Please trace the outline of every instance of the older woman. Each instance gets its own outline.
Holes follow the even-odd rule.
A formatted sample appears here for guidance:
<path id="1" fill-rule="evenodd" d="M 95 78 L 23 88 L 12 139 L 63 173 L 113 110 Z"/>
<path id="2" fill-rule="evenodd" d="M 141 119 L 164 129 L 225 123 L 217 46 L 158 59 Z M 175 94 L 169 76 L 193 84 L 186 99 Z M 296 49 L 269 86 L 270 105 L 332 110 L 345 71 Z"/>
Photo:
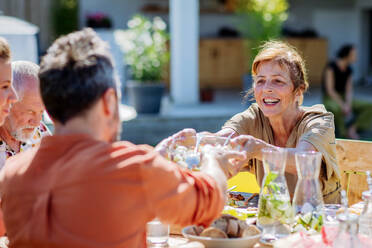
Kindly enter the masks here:
<path id="1" fill-rule="evenodd" d="M 17 102 L 17 96 L 15 92 L 14 88 L 12 84 L 12 74 L 10 56 L 10 49 L 8 44 L 5 39 L 0 37 L 0 125 L 3 125 L 5 119 L 9 114 L 12 103 Z"/>
<path id="2" fill-rule="evenodd" d="M 12 103 L 17 102 L 17 96 L 13 87 L 12 82 L 12 74 L 10 57 L 10 49 L 8 44 L 5 39 L 0 37 L 0 126 L 4 124 L 5 119 L 9 114 Z M 3 222 L 3 218 L 1 210 L 0 212 L 0 236 L 3 236 L 5 232 L 5 228 Z M 0 169 L 3 165 L 4 161 L 0 161 Z M 1 144 L 3 142 L 0 140 Z"/>
<path id="3" fill-rule="evenodd" d="M 290 193 L 293 195 L 297 179 L 294 155 L 299 151 L 320 151 L 323 156 L 320 175 L 320 180 L 325 203 L 336 203 L 340 201 L 340 175 L 336 160 L 334 125 L 333 115 L 327 111 L 322 104 L 306 107 L 301 106 L 304 93 L 308 87 L 304 62 L 295 49 L 284 43 L 271 41 L 263 45 L 262 49 L 254 60 L 252 67 L 252 74 L 254 79 L 253 90 L 255 101 L 247 110 L 232 117 L 217 134 L 223 136 L 237 137 L 232 140 L 241 145 L 245 145 L 249 162 L 247 166 L 250 171 L 254 171 L 260 184 L 264 175 L 261 149 L 268 147 L 279 147 L 286 148 L 288 152 L 286 171 L 286 178 Z"/>

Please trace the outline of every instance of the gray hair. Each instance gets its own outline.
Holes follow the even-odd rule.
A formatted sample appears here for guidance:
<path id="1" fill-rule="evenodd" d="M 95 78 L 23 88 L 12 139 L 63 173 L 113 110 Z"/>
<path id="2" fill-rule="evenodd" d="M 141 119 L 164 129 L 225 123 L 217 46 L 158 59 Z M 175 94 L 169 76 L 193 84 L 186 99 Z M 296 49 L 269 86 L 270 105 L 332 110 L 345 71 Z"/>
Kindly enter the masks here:
<path id="1" fill-rule="evenodd" d="M 39 79 L 38 75 L 39 71 L 39 66 L 36 64 L 32 62 L 28 61 L 14 61 L 13 63 L 12 61 L 13 82 L 14 87 L 20 99 L 22 99 L 24 94 L 24 89 L 29 86 L 30 80 L 35 80 L 39 83 Z"/>

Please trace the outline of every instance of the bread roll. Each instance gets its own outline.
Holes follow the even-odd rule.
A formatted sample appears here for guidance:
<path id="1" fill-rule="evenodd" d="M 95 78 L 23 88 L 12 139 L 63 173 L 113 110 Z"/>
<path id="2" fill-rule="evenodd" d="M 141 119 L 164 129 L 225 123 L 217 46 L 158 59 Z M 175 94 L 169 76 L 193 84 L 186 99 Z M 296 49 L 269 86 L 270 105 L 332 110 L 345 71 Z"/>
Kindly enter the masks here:
<path id="1" fill-rule="evenodd" d="M 199 235 L 204 237 L 219 238 L 228 238 L 227 234 L 221 230 L 217 228 L 213 227 L 210 227 L 206 229 Z"/>

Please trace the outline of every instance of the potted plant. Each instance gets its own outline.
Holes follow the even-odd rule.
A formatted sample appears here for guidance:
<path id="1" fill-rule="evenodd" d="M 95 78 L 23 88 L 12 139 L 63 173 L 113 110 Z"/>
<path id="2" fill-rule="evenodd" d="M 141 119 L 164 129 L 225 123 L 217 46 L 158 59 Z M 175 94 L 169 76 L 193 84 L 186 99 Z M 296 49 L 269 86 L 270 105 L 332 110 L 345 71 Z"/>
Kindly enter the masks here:
<path id="1" fill-rule="evenodd" d="M 78 17 L 79 9 L 78 11 L 79 5 L 78 0 L 62 1 L 64 0 L 54 0 L 56 1 L 51 1 L 52 5 L 52 15 L 51 13 L 53 27 L 54 35 L 53 39 L 55 39 L 62 35 L 64 35 L 74 31 L 78 30 Z"/>
<path id="2" fill-rule="evenodd" d="M 169 53 L 167 47 L 167 43 L 169 36 L 166 30 L 166 25 L 160 17 L 155 17 L 152 21 L 145 17 L 140 15 L 135 15 L 128 23 L 128 30 L 119 30 L 115 32 L 115 36 L 118 43 L 123 49 L 126 62 L 129 66 L 132 80 L 127 82 L 127 91 L 130 104 L 135 107 L 137 113 L 158 113 L 160 109 L 160 105 L 165 86 L 162 81 L 165 71 L 165 67 L 169 60 Z"/>
<path id="3" fill-rule="evenodd" d="M 250 89 L 252 85 L 252 79 L 250 73 L 252 63 L 258 52 L 258 49 L 262 42 L 272 39 L 276 39 L 281 36 L 282 26 L 284 22 L 288 17 L 288 12 L 287 12 L 289 5 L 287 0 L 237 0 L 236 10 L 235 10 L 238 17 L 237 27 L 245 39 L 245 48 L 246 57 L 249 58 L 246 64 L 246 74 L 243 79 L 244 83 L 244 90 Z"/>

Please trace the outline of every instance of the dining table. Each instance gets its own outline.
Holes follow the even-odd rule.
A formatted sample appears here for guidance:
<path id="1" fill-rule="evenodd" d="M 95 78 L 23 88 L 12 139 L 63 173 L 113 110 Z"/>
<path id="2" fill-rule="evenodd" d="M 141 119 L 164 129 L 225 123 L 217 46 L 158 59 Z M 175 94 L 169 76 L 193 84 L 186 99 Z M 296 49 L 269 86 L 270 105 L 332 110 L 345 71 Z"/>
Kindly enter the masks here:
<path id="1" fill-rule="evenodd" d="M 165 246 L 147 246 L 150 248 L 157 248 L 161 247 L 172 248 L 206 248 L 202 243 L 194 241 L 191 241 L 184 237 L 181 233 L 182 228 L 175 226 L 171 226 L 170 230 L 170 234 L 167 245 Z M 349 208 L 353 213 L 357 213 L 359 215 L 361 212 L 364 206 L 364 202 L 360 202 L 356 204 L 355 204 Z M 8 238 L 5 236 L 1 237 L 0 238 L 0 248 L 8 248 L 9 242 Z M 252 247 L 255 248 L 266 248 L 273 247 L 272 245 L 268 245 L 258 242 Z"/>
<path id="2" fill-rule="evenodd" d="M 175 234 L 171 234 L 168 241 L 168 245 L 164 246 L 149 246 L 149 248 L 157 248 L 161 247 L 170 248 L 205 248 L 205 247 L 202 243 L 194 241 L 191 241 L 181 235 Z M 263 244 L 259 242 L 253 247 L 256 248 L 271 248 L 274 246 Z"/>

